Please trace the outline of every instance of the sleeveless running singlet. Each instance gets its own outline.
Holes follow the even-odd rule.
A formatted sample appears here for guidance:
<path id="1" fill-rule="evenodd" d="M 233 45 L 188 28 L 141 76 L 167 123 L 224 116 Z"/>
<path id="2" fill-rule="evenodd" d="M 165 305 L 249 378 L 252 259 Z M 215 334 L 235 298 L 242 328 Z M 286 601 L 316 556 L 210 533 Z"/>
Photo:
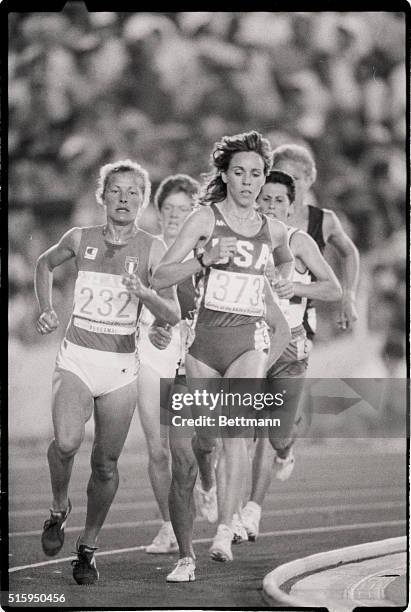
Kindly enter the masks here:
<path id="1" fill-rule="evenodd" d="M 264 272 L 272 250 L 272 242 L 267 217 L 261 214 L 262 224 L 260 229 L 255 235 L 250 237 L 242 235 L 231 228 L 217 206 L 213 204 L 211 208 L 214 214 L 215 220 L 214 228 L 211 236 L 205 247 L 206 252 L 222 237 L 237 237 L 237 253 L 234 258 L 225 258 L 209 267 L 200 278 L 197 284 L 198 294 L 197 306 L 198 310 L 197 325 L 212 326 L 235 326 L 249 323 L 263 318 L 265 313 L 264 292 Z"/>
<path id="2" fill-rule="evenodd" d="M 125 245 L 116 245 L 106 241 L 103 232 L 104 226 L 82 228 L 80 246 L 76 259 L 78 274 L 75 286 L 73 311 L 65 336 L 67 340 L 80 346 L 96 350 L 120 353 L 135 353 L 135 336 L 137 321 L 141 308 L 138 298 L 130 294 L 122 283 L 122 276 L 126 273 L 136 273 L 144 285 L 148 286 L 148 264 L 150 249 L 154 237 L 142 230 L 138 230 L 135 236 Z"/>
<path id="3" fill-rule="evenodd" d="M 323 209 L 308 204 L 308 225 L 307 232 L 316 242 L 322 254 L 326 245 L 323 234 L 323 223 L 324 213 Z M 307 337 L 311 339 L 314 337 L 316 329 L 316 312 L 311 299 L 308 299 L 306 305 L 306 310 L 305 310 L 303 323 L 307 333 Z M 311 281 L 312 279 L 313 283 L 316 279 L 315 275 L 310 272 Z"/>
<path id="4" fill-rule="evenodd" d="M 308 205 L 309 212 L 308 219 L 308 227 L 307 232 L 316 242 L 322 254 L 326 244 L 324 239 L 323 232 L 323 223 L 324 213 L 323 209 L 310 205 Z"/>
<path id="5" fill-rule="evenodd" d="M 296 328 L 303 323 L 304 315 L 308 298 L 296 296 L 294 296 L 289 300 L 289 304 L 284 312 L 284 315 L 289 325 L 290 329 Z M 311 280 L 309 269 L 306 267 L 304 272 L 299 272 L 295 266 L 292 279 L 295 282 L 306 284 L 310 284 Z M 288 240 L 288 244 L 291 245 L 291 239 L 296 233 L 300 231 L 298 228 L 292 227 L 287 227 Z"/>

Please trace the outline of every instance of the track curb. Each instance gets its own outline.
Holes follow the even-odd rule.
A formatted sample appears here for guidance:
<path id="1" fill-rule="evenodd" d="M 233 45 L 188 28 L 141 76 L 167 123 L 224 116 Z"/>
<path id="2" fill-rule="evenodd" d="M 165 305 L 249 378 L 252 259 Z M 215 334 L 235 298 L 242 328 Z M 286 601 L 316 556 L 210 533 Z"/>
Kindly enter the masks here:
<path id="1" fill-rule="evenodd" d="M 270 606 L 278 606 L 278 602 L 289 607 L 326 607 L 330 609 L 331 602 L 319 594 L 309 602 L 290 595 L 281 589 L 281 585 L 290 580 L 308 572 L 313 572 L 330 566 L 357 561 L 371 557 L 386 555 L 398 552 L 407 551 L 407 544 L 406 535 L 393 538 L 346 547 L 315 554 L 286 563 L 276 568 L 265 576 L 263 580 L 263 597 Z"/>

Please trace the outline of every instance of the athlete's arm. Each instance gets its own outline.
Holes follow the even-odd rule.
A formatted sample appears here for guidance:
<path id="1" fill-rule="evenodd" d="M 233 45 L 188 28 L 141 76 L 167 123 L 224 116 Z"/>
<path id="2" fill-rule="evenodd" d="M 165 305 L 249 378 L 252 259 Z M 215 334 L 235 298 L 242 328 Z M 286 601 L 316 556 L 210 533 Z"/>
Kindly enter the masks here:
<path id="1" fill-rule="evenodd" d="M 264 296 L 266 307 L 266 312 L 265 319 L 270 328 L 270 339 L 271 343 L 270 352 L 267 362 L 267 370 L 274 364 L 283 352 L 291 340 L 291 333 L 287 322 L 281 310 L 275 300 L 268 280 L 266 277 L 265 280 Z"/>
<path id="2" fill-rule="evenodd" d="M 313 273 L 317 280 L 308 284 L 293 282 L 293 294 L 300 297 L 304 297 L 326 301 L 334 301 L 342 299 L 342 290 L 339 281 L 331 268 L 322 255 L 316 242 L 309 235 L 304 232 L 298 231 L 291 238 L 290 245 L 294 254 L 295 258 L 301 260 L 309 270 Z"/>
<path id="3" fill-rule="evenodd" d="M 155 289 L 181 283 L 183 281 L 202 270 L 203 266 L 207 267 L 223 258 L 233 256 L 236 251 L 236 237 L 223 237 L 219 239 L 216 245 L 203 255 L 203 265 L 195 258 L 186 261 L 182 261 L 198 244 L 200 240 L 208 240 L 213 230 L 214 224 L 214 216 L 209 207 L 201 207 L 187 218 L 173 245 L 169 248 L 155 272 L 151 283 Z"/>
<path id="4" fill-rule="evenodd" d="M 150 311 L 155 316 L 157 325 L 163 326 L 170 325 L 174 326 L 180 321 L 181 313 L 175 286 L 169 287 L 155 291 L 149 287 L 145 287 L 137 275 L 134 274 L 123 277 L 123 282 L 129 291 L 133 292 Z M 149 268 L 149 278 L 150 282 L 154 270 L 158 265 L 166 249 L 165 245 L 160 239 L 154 239 L 151 244 L 148 264 Z"/>
<path id="5" fill-rule="evenodd" d="M 342 329 L 350 329 L 352 325 L 358 318 L 355 302 L 359 279 L 359 272 L 360 260 L 358 250 L 343 228 L 338 218 L 334 212 L 328 209 L 324 210 L 323 231 L 326 243 L 330 243 L 337 251 L 341 257 L 343 269 L 343 276 L 342 287 L 343 291 L 339 321 L 339 324 Z"/>
<path id="6" fill-rule="evenodd" d="M 294 269 L 294 258 L 289 246 L 286 226 L 281 221 L 269 219 L 269 226 L 273 247 L 273 257 L 276 268 L 283 279 L 291 279 Z"/>
<path id="7" fill-rule="evenodd" d="M 163 327 L 162 327 L 154 322 L 149 328 L 148 332 L 148 336 L 151 343 L 156 349 L 163 350 L 168 347 L 171 341 L 172 337 L 172 331 Z"/>
<path id="8" fill-rule="evenodd" d="M 75 257 L 79 248 L 81 237 L 81 228 L 73 228 L 65 233 L 58 243 L 52 246 L 39 257 L 36 263 L 34 282 L 35 293 L 39 307 L 40 313 L 36 323 L 36 328 L 38 332 L 44 335 L 52 332 L 59 326 L 59 321 L 56 312 L 54 311 L 52 298 L 53 272 L 54 268 Z"/>

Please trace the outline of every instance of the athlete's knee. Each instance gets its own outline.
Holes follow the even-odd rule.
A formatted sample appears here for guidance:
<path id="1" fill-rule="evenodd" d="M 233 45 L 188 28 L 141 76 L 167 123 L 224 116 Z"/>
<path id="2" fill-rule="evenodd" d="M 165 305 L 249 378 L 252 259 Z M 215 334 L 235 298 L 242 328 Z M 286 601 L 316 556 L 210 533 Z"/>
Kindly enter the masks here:
<path id="1" fill-rule="evenodd" d="M 49 450 L 49 454 L 53 448 L 61 460 L 67 460 L 73 457 L 78 451 L 81 445 L 82 441 L 82 437 L 77 435 L 67 436 L 68 435 L 55 438 L 51 444 Z"/>
<path id="2" fill-rule="evenodd" d="M 157 468 L 165 467 L 169 465 L 169 453 L 168 448 L 164 445 L 160 443 L 156 443 L 148 446 L 148 450 L 150 463 L 154 464 Z"/>
<path id="3" fill-rule="evenodd" d="M 193 488 L 198 470 L 198 465 L 195 457 L 189 449 L 184 450 L 180 449 L 173 452 L 172 461 L 172 475 L 173 481 L 177 483 L 180 487 L 189 488 Z"/>
<path id="4" fill-rule="evenodd" d="M 104 457 L 106 458 L 98 458 L 92 455 L 91 461 L 91 465 L 92 473 L 94 477 L 101 481 L 108 481 L 112 480 L 117 477 L 118 473 L 117 465 L 118 461 L 116 458 Z"/>
<path id="5" fill-rule="evenodd" d="M 195 452 L 208 453 L 212 453 L 216 447 L 216 439 L 211 437 L 205 436 L 200 436 L 196 434 L 192 440 L 192 447 Z"/>

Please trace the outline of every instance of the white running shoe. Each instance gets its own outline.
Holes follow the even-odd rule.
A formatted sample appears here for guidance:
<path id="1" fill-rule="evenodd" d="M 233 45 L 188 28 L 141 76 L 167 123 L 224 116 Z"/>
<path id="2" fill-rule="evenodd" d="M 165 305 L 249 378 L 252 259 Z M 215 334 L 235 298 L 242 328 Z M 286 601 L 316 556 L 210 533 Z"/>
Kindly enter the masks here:
<path id="1" fill-rule="evenodd" d="M 171 573 L 167 575 L 166 582 L 188 582 L 195 581 L 195 568 L 196 568 L 194 560 L 192 557 L 185 557 L 180 559 Z"/>
<path id="2" fill-rule="evenodd" d="M 215 523 L 218 518 L 217 491 L 217 488 L 215 484 L 209 491 L 204 491 L 200 484 L 197 484 L 194 489 L 194 496 L 196 508 L 199 513 L 211 523 Z"/>
<path id="3" fill-rule="evenodd" d="M 232 544 L 239 544 L 248 541 L 248 535 L 246 530 L 242 523 L 240 516 L 236 512 L 233 516 L 231 527 L 234 533 Z"/>
<path id="4" fill-rule="evenodd" d="M 173 553 L 178 551 L 178 546 L 176 538 L 172 527 L 171 522 L 163 522 L 163 523 L 158 533 L 153 540 L 153 542 L 145 548 L 145 553 L 156 554 Z"/>
<path id="5" fill-rule="evenodd" d="M 277 480 L 283 481 L 287 480 L 291 475 L 294 469 L 295 463 L 295 459 L 292 447 L 291 447 L 286 457 L 281 459 L 277 454 L 274 461 L 275 471 L 275 476 Z"/>
<path id="6" fill-rule="evenodd" d="M 259 526 L 261 515 L 261 506 L 255 502 L 249 500 L 241 512 L 241 521 L 244 528 L 248 536 L 248 541 L 254 542 L 258 536 L 259 532 Z"/>
<path id="7" fill-rule="evenodd" d="M 233 556 L 231 550 L 231 544 L 233 539 L 234 533 L 231 528 L 224 524 L 219 524 L 217 531 L 212 544 L 209 550 L 211 559 L 222 562 L 229 561 L 233 561 Z"/>

